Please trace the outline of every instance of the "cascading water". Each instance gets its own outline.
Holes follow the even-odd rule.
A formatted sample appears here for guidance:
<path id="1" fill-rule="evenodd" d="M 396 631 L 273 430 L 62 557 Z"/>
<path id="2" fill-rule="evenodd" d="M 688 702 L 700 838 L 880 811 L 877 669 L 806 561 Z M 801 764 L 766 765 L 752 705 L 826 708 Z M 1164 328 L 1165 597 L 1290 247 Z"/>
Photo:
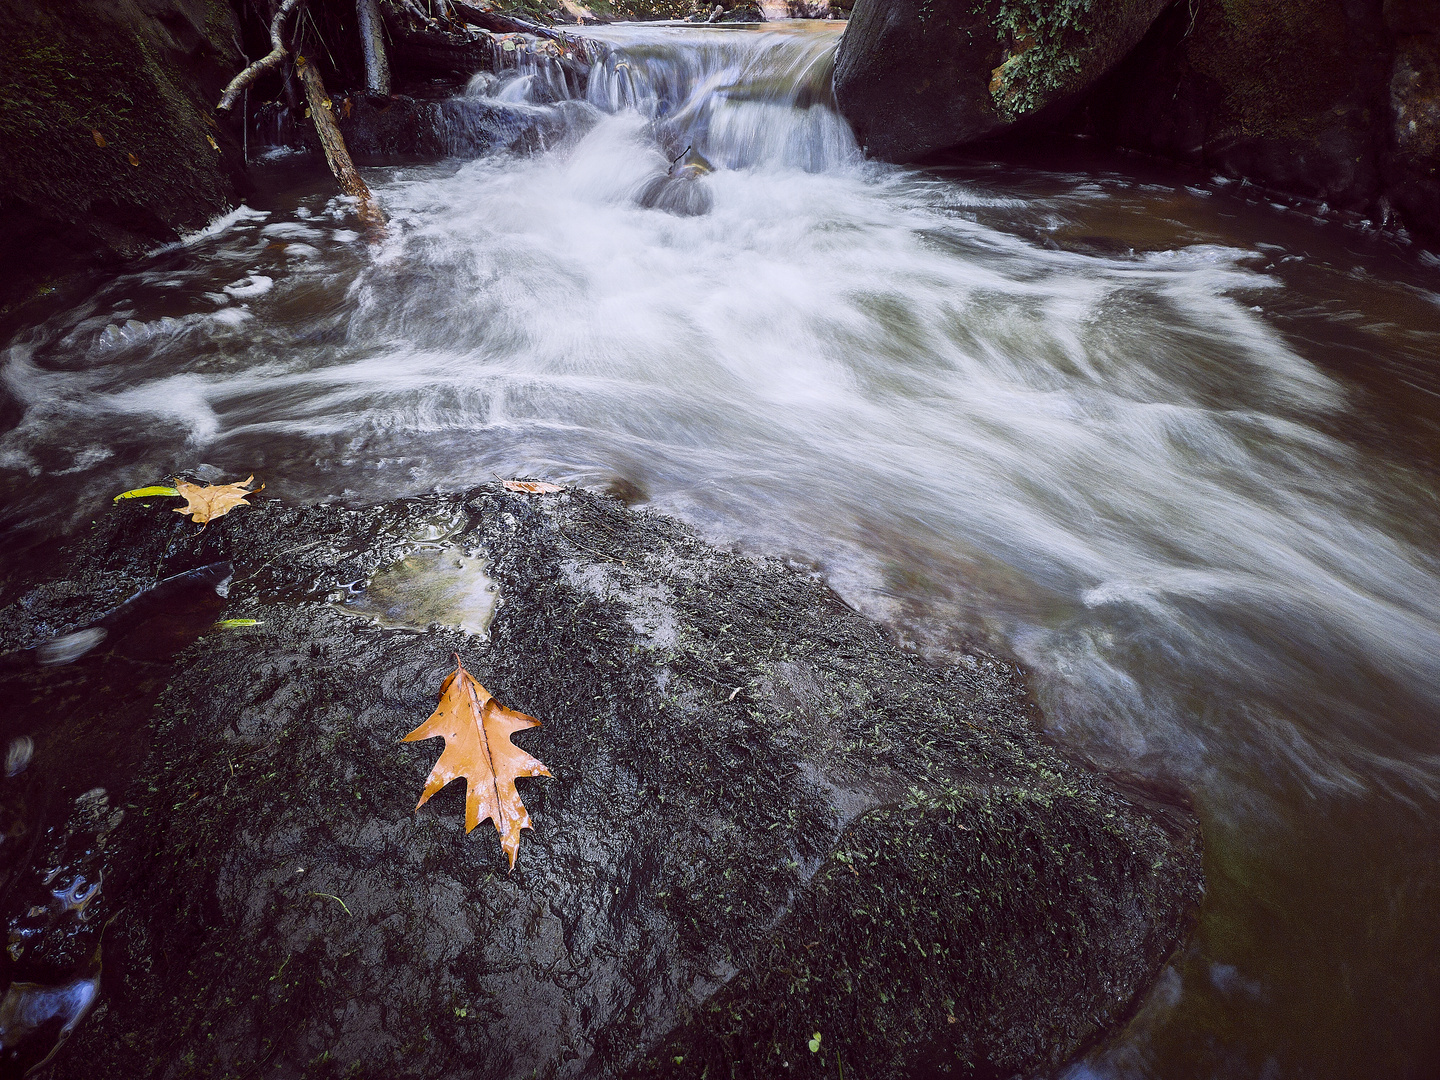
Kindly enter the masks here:
<path id="1" fill-rule="evenodd" d="M 980 639 L 1026 660 L 1055 737 L 1098 760 L 1190 787 L 1207 825 L 1209 892 L 1199 931 L 1126 1033 L 1076 1073 L 1168 1077 L 1421 1075 L 1440 1059 L 1428 1003 L 1440 995 L 1437 844 L 1440 777 L 1440 269 L 1360 234 L 1164 175 L 1143 179 L 1089 159 L 1064 170 L 985 162 L 921 172 L 865 163 L 829 99 L 836 25 L 774 28 L 612 27 L 592 30 L 595 57 L 584 100 L 539 56 L 443 105 L 450 132 L 501 107 L 535 122 L 540 150 L 370 172 L 391 232 L 372 248 L 314 173 L 98 286 L 83 302 L 19 333 L 5 353 L 3 383 L 16 403 L 0 451 L 12 547 L 84 523 L 116 492 L 205 462 L 235 479 L 257 471 L 281 497 L 370 499 L 526 473 L 640 494 L 718 537 L 818 565 L 846 597 L 942 660 L 954 639 Z M 656 179 L 703 186 L 705 200 L 658 208 Z"/>
<path id="2" fill-rule="evenodd" d="M 802 33 L 680 29 L 592 33 L 610 46 L 589 77 L 588 100 L 606 113 L 619 114 L 632 110 L 651 120 L 661 141 L 676 155 L 689 146 L 715 165 L 726 169 L 797 168 L 817 172 L 855 162 L 859 153 L 849 127 L 834 109 L 832 86 L 836 33 L 822 23 Z"/>

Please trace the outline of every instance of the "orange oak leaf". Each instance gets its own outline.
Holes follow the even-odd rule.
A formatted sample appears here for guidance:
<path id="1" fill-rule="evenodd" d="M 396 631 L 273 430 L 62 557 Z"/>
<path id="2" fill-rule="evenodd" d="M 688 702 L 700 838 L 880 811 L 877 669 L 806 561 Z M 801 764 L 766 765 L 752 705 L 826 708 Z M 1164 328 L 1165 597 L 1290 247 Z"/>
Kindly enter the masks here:
<path id="1" fill-rule="evenodd" d="M 508 491 L 520 493 L 534 494 L 557 493 L 565 490 L 563 486 L 541 481 L 505 480 L 502 485 Z"/>
<path id="2" fill-rule="evenodd" d="M 408 742 L 444 736 L 446 746 L 430 774 L 416 810 L 452 781 L 463 776 L 467 780 L 466 833 L 488 818 L 494 822 L 513 872 L 522 829 L 532 828 L 514 781 L 521 776 L 552 776 L 542 762 L 510 743 L 511 733 L 542 725 L 536 718 L 504 707 L 464 669 L 456 653 L 457 668 L 442 683 L 437 709 L 425 722 L 403 738 Z"/>
<path id="3" fill-rule="evenodd" d="M 213 519 L 224 515 L 237 506 L 249 504 L 245 500 L 248 495 L 258 493 L 264 486 L 251 490 L 249 486 L 254 480 L 253 474 L 243 482 L 221 485 L 200 485 L 177 479 L 175 485 L 176 492 L 187 500 L 187 506 L 178 508 L 174 512 L 190 515 L 192 521 L 204 525 Z"/>

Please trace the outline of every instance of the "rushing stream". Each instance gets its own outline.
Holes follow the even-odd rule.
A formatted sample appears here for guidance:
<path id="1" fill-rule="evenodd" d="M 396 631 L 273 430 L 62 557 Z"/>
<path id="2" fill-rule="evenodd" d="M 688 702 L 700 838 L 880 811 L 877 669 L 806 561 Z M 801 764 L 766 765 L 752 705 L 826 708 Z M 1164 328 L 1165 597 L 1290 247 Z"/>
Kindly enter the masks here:
<path id="1" fill-rule="evenodd" d="M 594 31 L 609 47 L 582 103 L 561 101 L 544 68 L 472 82 L 470 97 L 563 116 L 563 136 L 542 152 L 369 170 L 392 224 L 384 239 L 368 240 L 323 173 L 290 158 L 267 166 L 268 197 L 99 284 L 84 302 L 20 330 L 1 356 L 10 427 L 0 438 L 7 551 L 27 550 L 104 512 L 110 494 L 204 464 L 231 480 L 254 472 L 285 500 L 368 500 L 525 474 L 615 491 L 696 523 L 711 537 L 819 567 L 847 599 L 940 659 L 958 642 L 979 640 L 1026 663 L 1056 739 L 1091 759 L 1189 788 L 1206 823 L 1208 893 L 1198 932 L 1125 1032 L 1071 1071 L 1074 1077 L 1436 1077 L 1440 1065 L 1440 261 L 1232 188 L 1058 146 L 1043 159 L 911 170 L 866 163 L 828 99 L 836 23 L 751 29 L 614 27 Z M 639 204 L 666 184 L 684 194 L 684 215 Z M 684 179 L 659 179 L 686 150 L 695 166 Z"/>

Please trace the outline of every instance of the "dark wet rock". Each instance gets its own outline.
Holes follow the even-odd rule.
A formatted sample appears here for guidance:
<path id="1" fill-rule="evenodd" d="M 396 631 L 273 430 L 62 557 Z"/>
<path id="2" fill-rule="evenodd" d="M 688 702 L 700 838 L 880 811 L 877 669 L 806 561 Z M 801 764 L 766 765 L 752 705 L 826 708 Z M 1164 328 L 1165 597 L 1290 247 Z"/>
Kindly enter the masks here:
<path id="1" fill-rule="evenodd" d="M 943 671 L 903 651 L 816 581 L 773 560 L 717 551 L 674 522 L 589 493 L 513 496 L 496 489 L 354 509 L 259 504 L 198 528 L 160 510 L 120 505 L 72 549 L 70 580 L 23 591 L 0 615 L 7 648 L 86 624 L 141 580 L 229 559 L 236 569 L 225 617 L 258 624 L 207 633 L 179 655 L 153 710 L 152 749 L 126 790 L 101 860 L 109 902 L 120 906 L 104 937 L 104 1001 L 59 1052 L 55 1077 L 162 1076 L 467 1077 L 675 1075 L 828 1075 L 838 1052 L 849 1076 L 893 1077 L 938 1071 L 1003 1076 L 1055 1066 L 1129 1013 L 1185 933 L 1201 892 L 1198 829 L 1189 814 L 1128 795 L 1038 740 L 1018 669 L 985 654 Z M 458 786 L 412 811 L 441 744 L 398 741 L 430 713 L 453 651 L 503 703 L 543 719 L 544 728 L 515 737 L 555 775 L 519 785 L 533 822 L 512 875 L 489 822 L 466 837 Z M 503 598 L 488 641 L 443 626 L 399 628 L 359 620 L 336 603 L 422 542 L 486 553 Z M 823 1033 L 823 1055 L 805 1048 L 813 1030 Z"/>
<path id="2" fill-rule="evenodd" d="M 698 178 L 679 177 L 663 174 L 651 178 L 645 182 L 636 198 L 637 205 L 647 208 L 656 209 L 679 216 L 701 216 L 710 212 L 713 207 L 713 196 L 706 184 Z"/>
<path id="3" fill-rule="evenodd" d="M 392 62 L 397 68 L 419 75 L 467 75 L 494 68 L 499 65 L 498 46 L 493 36 L 487 33 L 468 33 L 438 29 L 419 30 L 400 26 L 392 20 L 388 24 L 393 40 L 390 50 Z M 381 11 L 394 10 L 387 7 Z"/>
<path id="4" fill-rule="evenodd" d="M 861 0 L 855 6 L 837 57 L 835 88 L 837 102 L 869 154 L 891 161 L 909 161 L 986 137 L 1064 106 L 1102 77 L 1140 41 L 1169 0 L 1065 0 L 1050 4 L 952 1 L 936 6 L 929 0 Z"/>
<path id="5" fill-rule="evenodd" d="M 1077 128 L 1121 145 L 1189 162 L 1207 169 L 1368 215 L 1377 224 L 1388 219 L 1394 205 L 1406 225 L 1440 233 L 1440 18 L 1440 2 L 1426 0 L 1281 0 L 1272 4 L 1236 5 L 1216 0 L 1199 0 L 1171 8 L 1137 49 L 1086 101 Z"/>
<path id="6" fill-rule="evenodd" d="M 0 309 L 97 260 L 125 258 L 201 225 L 236 201 L 244 166 L 237 126 L 210 119 L 222 87 L 243 64 L 235 45 L 239 26 L 226 0 L 76 0 L 62 5 L 0 0 L 0 146 L 0 246 L 8 253 L 0 269 Z M 99 132 L 106 145 L 99 146 L 91 132 Z"/>
<path id="7" fill-rule="evenodd" d="M 722 23 L 756 23 L 765 21 L 764 15 L 756 2 L 737 2 L 728 5 L 716 21 Z"/>
<path id="8" fill-rule="evenodd" d="M 555 110 L 503 103 L 472 96 L 449 96 L 437 101 L 399 95 L 378 101 L 363 95 L 336 95 L 332 99 L 336 104 L 338 124 L 352 156 L 363 163 L 433 160 L 452 155 L 470 157 L 501 151 L 528 152 L 542 149 L 593 123 L 593 113 L 581 102 L 566 102 Z M 297 124 L 288 109 L 277 105 L 261 121 L 268 141 L 281 146 L 307 146 L 319 155 L 319 143 L 308 121 Z"/>
<path id="9" fill-rule="evenodd" d="M 1391 27 L 1399 37 L 1389 85 L 1394 148 L 1388 159 L 1387 193 L 1406 220 L 1440 237 L 1440 2 L 1423 5 L 1415 0 L 1403 19 L 1397 18 Z M 1404 32 L 1422 26 L 1429 26 L 1430 33 Z M 1417 9 L 1428 8 L 1422 15 Z M 1387 5 L 1387 18 L 1392 6 Z"/>
<path id="10" fill-rule="evenodd" d="M 713 195 L 702 179 L 713 170 L 713 166 L 691 145 L 673 160 L 666 173 L 650 178 L 642 187 L 635 201 L 642 207 L 657 209 L 680 216 L 699 216 L 710 212 L 713 207 Z"/>
<path id="11" fill-rule="evenodd" d="M 173 576 L 102 612 L 95 610 L 137 582 L 125 574 L 112 574 L 98 590 L 80 592 L 71 581 L 36 588 L 0 612 L 0 634 L 8 645 L 28 641 L 32 645 L 0 653 L 0 737 L 8 746 L 5 774 L 0 780 L 0 920 L 5 938 L 0 970 L 6 988 L 0 998 L 0 1077 L 19 1077 L 49 1056 L 77 1026 L 97 997 L 103 932 L 124 890 L 126 857 L 110 844 L 127 811 L 111 797 L 126 790 L 150 748 L 152 706 L 173 673 L 172 656 L 211 626 L 224 605 L 231 567 L 223 561 Z"/>

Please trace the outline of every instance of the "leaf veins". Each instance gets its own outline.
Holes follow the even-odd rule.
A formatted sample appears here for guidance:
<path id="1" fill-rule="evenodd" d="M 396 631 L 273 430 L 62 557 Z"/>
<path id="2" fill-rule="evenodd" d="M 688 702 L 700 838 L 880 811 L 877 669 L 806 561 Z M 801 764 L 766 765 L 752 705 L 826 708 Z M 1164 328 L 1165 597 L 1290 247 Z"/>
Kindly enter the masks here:
<path id="1" fill-rule="evenodd" d="M 457 668 L 442 683 L 437 710 L 422 724 L 403 738 L 406 742 L 444 736 L 446 746 L 431 772 L 416 809 L 451 782 L 462 776 L 467 779 L 466 833 L 488 818 L 494 822 L 513 872 L 522 829 L 531 828 L 531 822 L 514 783 L 519 776 L 552 776 L 543 763 L 509 742 L 515 731 L 541 726 L 539 719 L 503 706 L 465 670 L 456 654 Z"/>
<path id="2" fill-rule="evenodd" d="M 254 480 L 253 474 L 243 482 L 221 485 L 200 485 L 177 479 L 175 483 L 176 493 L 187 500 L 187 505 L 174 511 L 191 516 L 192 521 L 204 525 L 213 519 L 224 515 L 237 506 L 249 504 L 245 501 L 246 497 L 263 489 L 264 485 L 252 490 L 248 487 Z"/>

